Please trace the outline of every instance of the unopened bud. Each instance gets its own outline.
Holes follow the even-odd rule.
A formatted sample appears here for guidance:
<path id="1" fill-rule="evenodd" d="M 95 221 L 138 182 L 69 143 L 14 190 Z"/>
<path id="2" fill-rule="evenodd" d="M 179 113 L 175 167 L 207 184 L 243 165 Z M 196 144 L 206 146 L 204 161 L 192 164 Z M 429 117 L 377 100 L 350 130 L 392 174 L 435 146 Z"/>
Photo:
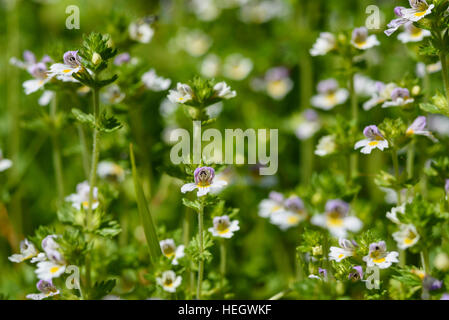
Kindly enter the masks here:
<path id="1" fill-rule="evenodd" d="M 101 56 L 96 51 L 92 56 L 92 62 L 94 65 L 98 65 L 102 60 Z"/>

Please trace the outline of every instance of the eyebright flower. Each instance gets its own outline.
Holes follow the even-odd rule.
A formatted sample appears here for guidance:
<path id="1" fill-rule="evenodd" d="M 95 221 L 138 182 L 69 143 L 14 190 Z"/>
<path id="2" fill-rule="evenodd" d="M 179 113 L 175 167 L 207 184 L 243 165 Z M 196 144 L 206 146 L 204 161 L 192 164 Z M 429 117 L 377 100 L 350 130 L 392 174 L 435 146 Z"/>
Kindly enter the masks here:
<path id="1" fill-rule="evenodd" d="M 119 66 L 120 66 L 131 61 L 131 57 L 129 53 L 127 52 L 120 54 L 115 57 L 114 61 L 114 65 Z"/>
<path id="2" fill-rule="evenodd" d="M 337 262 L 339 262 L 346 258 L 354 255 L 355 254 L 355 250 L 358 245 L 357 244 L 353 239 L 352 241 L 345 239 L 341 238 L 340 237 L 339 242 L 340 247 L 333 247 L 335 246 L 330 247 L 329 260 L 334 260 Z"/>
<path id="3" fill-rule="evenodd" d="M 376 90 L 372 95 L 370 99 L 363 104 L 363 109 L 367 111 L 380 104 L 382 104 L 391 98 L 392 91 L 397 87 L 397 85 L 393 83 L 385 84 L 381 82 L 376 82 L 376 84 L 374 87 Z"/>
<path id="4" fill-rule="evenodd" d="M 176 103 L 180 103 L 182 104 L 192 100 L 193 92 L 190 86 L 186 84 L 178 83 L 177 82 L 177 86 L 176 90 L 169 90 L 169 94 L 167 97 L 171 102 Z"/>
<path id="5" fill-rule="evenodd" d="M 369 247 L 369 254 L 362 259 L 366 262 L 368 267 L 378 266 L 381 269 L 385 269 L 389 267 L 394 263 L 398 263 L 398 252 L 393 251 L 391 252 L 387 252 L 386 245 L 385 241 L 381 241 L 376 243 L 371 243 Z"/>
<path id="6" fill-rule="evenodd" d="M 325 55 L 336 48 L 336 40 L 335 36 L 331 33 L 327 32 L 321 32 L 319 36 L 315 43 L 310 51 L 309 51 L 312 56 L 323 56 Z"/>
<path id="7" fill-rule="evenodd" d="M 214 41 L 205 33 L 201 30 L 197 29 L 196 30 L 186 31 L 188 32 L 183 31 L 179 34 L 175 40 L 175 44 L 186 52 L 193 57 L 199 57 L 203 55 L 208 51 Z"/>
<path id="8" fill-rule="evenodd" d="M 215 84 L 213 88 L 216 93 L 217 96 L 221 98 L 226 99 L 234 98 L 236 95 L 236 91 L 230 89 L 232 88 L 226 84 L 227 83 L 223 81 L 216 84 Z"/>
<path id="9" fill-rule="evenodd" d="M 375 46 L 376 46 L 380 45 L 379 41 L 378 41 L 376 36 L 374 35 L 369 36 L 368 33 L 368 29 L 365 27 L 361 27 L 353 30 L 352 35 L 351 44 L 356 48 L 362 50 L 366 50 Z"/>
<path id="10" fill-rule="evenodd" d="M 349 96 L 349 92 L 345 89 L 339 89 L 338 82 L 334 79 L 324 80 L 319 82 L 317 86 L 318 94 L 312 97 L 311 102 L 312 105 L 320 109 L 327 110 L 333 109 L 336 106 L 342 104 L 347 101 Z"/>
<path id="11" fill-rule="evenodd" d="M 423 78 L 427 75 L 425 74 L 432 74 L 441 71 L 442 69 L 441 61 L 438 61 L 438 62 L 431 64 L 429 64 L 427 65 L 421 62 L 417 63 L 416 68 L 416 73 L 419 78 Z"/>
<path id="12" fill-rule="evenodd" d="M 103 179 L 109 179 L 121 182 L 123 181 L 125 177 L 125 173 L 124 169 L 117 164 L 111 161 L 102 161 L 98 164 L 97 175 Z"/>
<path id="13" fill-rule="evenodd" d="M 37 263 L 37 269 L 34 271 L 39 279 L 49 281 L 53 278 L 57 278 L 65 272 L 66 266 L 66 262 L 60 250 L 59 244 L 55 240 L 53 240 L 60 236 L 54 235 L 50 235 L 42 240 L 42 247 L 45 253 L 45 259 Z"/>
<path id="14" fill-rule="evenodd" d="M 222 188 L 227 185 L 227 182 L 222 180 L 218 181 L 214 181 L 215 173 L 214 169 L 210 167 L 200 167 L 194 170 L 194 183 L 188 183 L 182 186 L 181 191 L 183 193 L 189 192 L 198 189 L 197 196 L 200 197 L 205 195 L 212 191 L 218 190 Z"/>
<path id="15" fill-rule="evenodd" d="M 3 158 L 3 154 L 1 148 L 0 151 L 0 172 L 2 172 L 10 168 L 13 164 L 11 160 Z"/>
<path id="16" fill-rule="evenodd" d="M 84 209 L 89 209 L 89 197 L 90 187 L 88 182 L 84 180 L 84 182 L 78 184 L 76 188 L 77 192 L 66 197 L 65 200 L 71 202 L 73 207 L 79 210 L 81 209 L 81 205 Z M 92 209 L 96 209 L 99 205 L 98 196 L 98 189 L 96 186 L 93 190 L 93 198 Z"/>
<path id="17" fill-rule="evenodd" d="M 270 215 L 270 222 L 275 225 L 276 225 L 282 230 L 286 230 L 297 225 L 306 218 L 306 213 L 303 201 L 297 196 L 292 196 L 284 201 L 282 209 L 275 213 Z"/>
<path id="18" fill-rule="evenodd" d="M 23 53 L 23 57 L 24 61 L 19 60 L 15 57 L 11 57 L 10 61 L 10 64 L 20 68 L 27 70 L 31 75 L 31 67 L 39 63 L 47 64 L 52 62 L 52 60 L 48 55 L 44 55 L 40 61 L 37 61 L 36 57 L 35 57 L 34 53 L 26 49 Z"/>
<path id="19" fill-rule="evenodd" d="M 269 217 L 273 214 L 278 212 L 283 209 L 284 203 L 284 198 L 282 194 L 274 191 L 273 191 L 269 193 L 269 198 L 267 199 L 262 200 L 259 205 L 259 209 L 258 213 L 260 217 L 265 218 Z"/>
<path id="20" fill-rule="evenodd" d="M 425 130 L 426 126 L 426 117 L 424 116 L 418 116 L 414 121 L 408 128 L 406 132 L 406 136 L 419 135 L 426 136 L 434 142 L 438 141 L 429 130 Z"/>
<path id="21" fill-rule="evenodd" d="M 403 250 L 413 246 L 419 241 L 420 237 L 417 231 L 415 226 L 411 224 L 401 224 L 400 227 L 399 231 L 396 232 L 392 235 L 394 239 L 397 243 L 399 248 Z"/>
<path id="22" fill-rule="evenodd" d="M 332 154 L 335 152 L 337 147 L 334 135 L 329 135 L 327 136 L 323 136 L 319 141 L 316 147 L 315 154 L 322 157 L 325 156 Z"/>
<path id="23" fill-rule="evenodd" d="M 347 236 L 347 231 L 357 232 L 361 229 L 363 225 L 361 221 L 357 217 L 353 216 L 348 216 L 349 210 L 349 204 L 338 199 L 327 201 L 325 208 L 326 213 L 314 215 L 311 220 L 312 224 L 328 229 L 331 234 L 335 237 L 339 238 L 343 238 Z"/>
<path id="24" fill-rule="evenodd" d="M 401 106 L 406 106 L 414 102 L 414 98 L 410 98 L 410 92 L 408 89 L 404 88 L 396 88 L 392 90 L 391 95 L 391 101 L 387 101 L 383 103 L 382 108 Z"/>
<path id="25" fill-rule="evenodd" d="M 107 104 L 117 104 L 123 101 L 126 96 L 121 90 L 119 86 L 115 84 L 112 84 L 106 88 L 106 90 L 102 95 L 102 100 Z"/>
<path id="26" fill-rule="evenodd" d="M 169 79 L 164 78 L 157 75 L 154 69 L 150 69 L 148 72 L 144 73 L 142 77 L 142 81 L 147 89 L 158 92 L 161 91 L 167 90 L 169 88 L 171 84 L 171 80 Z"/>
<path id="27" fill-rule="evenodd" d="M 203 60 L 200 67 L 200 71 L 203 76 L 208 78 L 212 78 L 216 77 L 219 73 L 220 69 L 220 58 L 215 54 L 210 53 Z"/>
<path id="28" fill-rule="evenodd" d="M 177 287 L 179 287 L 182 281 L 182 277 L 180 276 L 176 276 L 175 272 L 171 270 L 162 273 L 162 277 L 157 277 L 156 280 L 157 284 L 161 286 L 165 291 L 172 293 L 176 292 Z"/>
<path id="29" fill-rule="evenodd" d="M 237 54 L 232 54 L 226 57 L 223 67 L 223 75 L 227 78 L 239 81 L 245 79 L 253 69 L 253 63 L 251 59 L 247 58 L 240 54 L 236 53 Z"/>
<path id="30" fill-rule="evenodd" d="M 35 79 L 25 81 L 23 84 L 23 87 L 25 91 L 25 94 L 29 95 L 30 94 L 35 92 L 43 87 L 43 86 L 52 78 L 48 76 L 47 72 L 47 68 L 45 64 L 43 63 L 38 63 L 29 67 L 29 71 L 30 73 Z"/>
<path id="31" fill-rule="evenodd" d="M 60 293 L 58 289 L 54 286 L 51 280 L 50 281 L 40 280 L 37 284 L 37 288 L 40 292 L 41 293 L 33 294 L 27 294 L 26 298 L 34 300 L 40 300 L 56 295 Z"/>
<path id="32" fill-rule="evenodd" d="M 178 265 L 178 259 L 184 257 L 184 245 L 180 245 L 177 248 L 173 239 L 164 239 L 166 240 L 161 240 L 160 243 L 161 250 L 164 255 L 165 256 L 170 259 L 172 259 L 172 264 L 174 265 Z"/>
<path id="33" fill-rule="evenodd" d="M 154 33 L 154 31 L 152 27 L 148 23 L 139 21 L 140 22 L 134 22 L 129 25 L 128 30 L 129 31 L 129 35 L 131 39 L 141 43 L 149 43 L 153 37 Z"/>
<path id="34" fill-rule="evenodd" d="M 324 281 L 327 281 L 328 279 L 328 274 L 327 270 L 322 268 L 318 268 L 318 274 L 320 275 L 316 275 L 312 274 L 307 277 L 311 279 L 316 279 Z"/>
<path id="35" fill-rule="evenodd" d="M 276 100 L 281 100 L 290 92 L 293 87 L 293 81 L 289 77 L 289 73 L 287 68 L 283 67 L 275 67 L 277 68 L 272 68 L 267 71 L 265 77 L 265 81 L 266 91 L 268 95 L 272 98 Z"/>
<path id="36" fill-rule="evenodd" d="M 313 109 L 306 109 L 302 114 L 302 120 L 297 127 L 295 131 L 295 134 L 298 139 L 302 140 L 306 140 L 312 137 L 315 133 L 319 131 L 321 127 L 321 124 L 319 120 L 318 115 Z"/>
<path id="37" fill-rule="evenodd" d="M 439 280 L 428 275 L 426 275 L 423 280 L 423 288 L 428 291 L 432 291 L 441 289 L 443 285 L 443 281 Z"/>
<path id="38" fill-rule="evenodd" d="M 77 82 L 77 80 L 73 78 L 72 74 L 79 72 L 82 67 L 81 63 L 81 59 L 78 54 L 78 51 L 66 51 L 63 57 L 64 63 L 57 63 L 50 66 L 50 70 L 48 74 L 50 78 L 56 77 L 56 79 L 66 82 Z"/>
<path id="39" fill-rule="evenodd" d="M 356 143 L 354 148 L 357 149 L 362 148 L 360 153 L 366 154 L 370 154 L 373 149 L 377 148 L 382 151 L 389 147 L 388 142 L 383 136 L 378 128 L 374 125 L 370 125 L 365 128 L 363 133 L 367 139 L 361 140 Z"/>
<path id="40" fill-rule="evenodd" d="M 363 271 L 362 266 L 355 266 L 352 268 L 356 271 L 354 272 L 349 273 L 348 277 L 348 281 L 349 280 L 355 281 L 353 282 L 359 281 L 363 279 Z"/>
<path id="41" fill-rule="evenodd" d="M 397 213 L 403 214 L 405 213 L 405 209 L 406 203 L 403 203 L 402 205 L 395 207 L 392 208 L 391 211 L 387 212 L 386 217 L 391 221 L 397 224 L 400 224 L 400 222 L 397 216 Z"/>
<path id="42" fill-rule="evenodd" d="M 411 8 L 397 7 L 395 9 L 395 13 L 399 18 L 393 20 L 387 25 L 388 29 L 384 31 L 387 36 L 389 36 L 395 32 L 400 26 L 405 24 L 409 22 L 416 22 L 420 20 L 431 13 L 433 8 L 434 8 L 434 4 L 429 5 L 425 0 L 409 0 Z"/>
<path id="43" fill-rule="evenodd" d="M 19 263 L 37 256 L 38 252 L 38 251 L 34 245 L 29 240 L 25 239 L 20 242 L 20 254 L 14 254 L 7 258 L 12 262 Z"/>
<path id="44" fill-rule="evenodd" d="M 421 41 L 426 37 L 432 36 L 430 31 L 415 27 L 412 22 L 407 22 L 404 26 L 405 31 L 399 34 L 398 37 L 399 40 L 404 43 L 415 42 L 419 42 Z"/>
<path id="45" fill-rule="evenodd" d="M 378 92 L 377 89 L 377 84 L 378 82 L 362 74 L 358 73 L 354 75 L 354 89 L 357 95 L 364 97 L 370 97 L 374 95 Z"/>
<path id="46" fill-rule="evenodd" d="M 209 228 L 208 231 L 212 233 L 213 236 L 218 237 L 230 239 L 234 234 L 234 232 L 240 230 L 239 223 L 239 221 L 237 220 L 230 221 L 229 216 L 225 215 L 223 216 L 218 216 L 213 218 L 213 227 Z"/>

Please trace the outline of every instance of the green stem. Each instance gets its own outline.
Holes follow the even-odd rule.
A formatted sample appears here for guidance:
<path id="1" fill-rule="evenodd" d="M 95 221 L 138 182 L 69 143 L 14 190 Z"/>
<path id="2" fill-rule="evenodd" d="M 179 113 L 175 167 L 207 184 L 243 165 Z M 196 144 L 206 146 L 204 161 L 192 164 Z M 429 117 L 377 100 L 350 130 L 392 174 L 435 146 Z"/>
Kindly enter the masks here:
<path id="1" fill-rule="evenodd" d="M 398 158 L 396 149 L 393 149 L 392 152 L 392 160 L 396 179 L 398 180 L 400 175 L 399 168 Z M 401 195 L 401 190 L 399 189 L 396 190 L 397 194 L 397 203 L 399 206 L 402 202 Z"/>
<path id="2" fill-rule="evenodd" d="M 424 248 L 421 252 L 420 254 L 423 267 L 426 275 L 430 275 L 431 271 L 429 258 L 429 254 L 427 248 Z"/>
<path id="3" fill-rule="evenodd" d="M 355 91 L 354 79 L 354 75 L 352 73 L 350 76 L 349 83 L 349 87 L 351 107 L 351 111 L 353 124 L 353 129 L 355 135 L 358 128 L 358 104 L 357 95 Z M 352 153 L 350 157 L 350 170 L 351 178 L 353 178 L 357 177 L 358 173 L 358 157 L 359 157 L 358 153 Z"/>
<path id="4" fill-rule="evenodd" d="M 52 131 L 51 136 L 53 148 L 52 152 L 53 160 L 58 196 L 59 205 L 64 202 L 64 184 L 62 168 L 62 164 L 60 147 L 58 137 L 58 130 L 56 130 L 57 114 L 57 94 L 56 92 L 51 102 L 50 107 L 50 116 L 52 120 L 55 127 Z"/>
<path id="5" fill-rule="evenodd" d="M 447 64 L 447 58 L 445 53 L 443 52 L 441 52 L 439 56 L 440 56 L 440 60 L 442 65 L 442 72 L 444 87 L 447 101 L 449 101 L 449 80 Z"/>
<path id="6" fill-rule="evenodd" d="M 407 152 L 407 164 L 406 162 L 407 177 L 408 179 L 412 179 L 414 174 L 414 164 L 415 150 L 415 146 L 414 141 L 412 141 L 409 146 Z M 407 193 L 407 197 L 412 196 L 413 196 L 413 189 L 409 189 Z"/>
<path id="7" fill-rule="evenodd" d="M 224 290 L 226 271 L 226 244 L 224 239 L 221 239 L 220 244 L 220 263 L 221 283 L 221 289 L 222 291 Z"/>
<path id="8" fill-rule="evenodd" d="M 83 168 L 85 173 L 86 178 L 88 178 L 90 169 L 89 166 L 89 154 L 85 135 L 84 130 L 81 124 L 78 124 L 77 127 L 80 143 L 82 155 L 83 164 Z"/>
<path id="9" fill-rule="evenodd" d="M 199 253 L 200 255 L 198 267 L 197 293 L 197 300 L 200 300 L 201 298 L 202 282 L 204 269 L 203 250 L 204 252 L 203 243 L 203 225 L 204 205 L 203 203 L 200 199 L 200 207 L 198 213 L 198 225 L 199 247 Z"/>

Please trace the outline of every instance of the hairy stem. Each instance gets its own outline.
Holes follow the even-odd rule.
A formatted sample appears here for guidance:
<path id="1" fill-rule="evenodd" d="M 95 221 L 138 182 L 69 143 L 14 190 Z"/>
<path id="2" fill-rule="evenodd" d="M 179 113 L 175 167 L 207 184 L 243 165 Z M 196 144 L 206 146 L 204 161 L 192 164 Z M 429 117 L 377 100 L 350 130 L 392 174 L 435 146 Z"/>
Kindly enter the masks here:
<path id="1" fill-rule="evenodd" d="M 227 254 L 226 253 L 226 244 L 224 239 L 221 239 L 220 244 L 220 263 L 221 283 L 221 289 L 222 291 L 224 290 L 226 271 L 226 258 Z"/>
<path id="2" fill-rule="evenodd" d="M 201 300 L 202 281 L 204 268 L 203 251 L 204 251 L 203 244 L 203 224 L 204 206 L 202 202 L 200 200 L 200 207 L 198 211 L 198 225 L 199 247 L 199 251 L 200 257 L 198 267 L 197 293 L 197 300 Z"/>
<path id="3" fill-rule="evenodd" d="M 60 146 L 56 128 L 52 130 L 51 137 L 53 147 L 52 149 L 53 165 L 54 169 L 58 195 L 58 201 L 60 206 L 64 201 L 64 183 L 62 165 Z M 57 116 L 57 103 L 58 105 L 57 96 L 56 92 L 51 102 L 50 107 L 50 116 L 52 120 L 54 125 L 56 126 Z"/>
<path id="4" fill-rule="evenodd" d="M 444 87 L 447 101 L 449 101 L 449 78 L 447 64 L 447 60 L 446 53 L 442 52 L 441 52 L 439 56 L 440 56 L 440 59 L 442 67 L 442 72 Z"/>

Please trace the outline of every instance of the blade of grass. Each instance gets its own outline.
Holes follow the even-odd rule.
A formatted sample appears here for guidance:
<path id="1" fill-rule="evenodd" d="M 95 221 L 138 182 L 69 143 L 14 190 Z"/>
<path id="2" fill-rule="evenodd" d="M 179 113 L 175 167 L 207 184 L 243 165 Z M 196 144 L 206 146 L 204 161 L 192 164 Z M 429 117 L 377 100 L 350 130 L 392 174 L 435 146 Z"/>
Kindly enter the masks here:
<path id="1" fill-rule="evenodd" d="M 130 155 L 132 170 L 133 179 L 137 198 L 138 209 L 142 225 L 143 225 L 145 236 L 147 243 L 149 251 L 151 263 L 153 263 L 160 257 L 161 253 L 158 237 L 157 237 L 155 225 L 147 203 L 145 197 L 141 184 L 139 180 L 137 171 L 135 163 L 135 159 L 133 150 L 133 146 L 134 145 L 130 144 Z"/>

